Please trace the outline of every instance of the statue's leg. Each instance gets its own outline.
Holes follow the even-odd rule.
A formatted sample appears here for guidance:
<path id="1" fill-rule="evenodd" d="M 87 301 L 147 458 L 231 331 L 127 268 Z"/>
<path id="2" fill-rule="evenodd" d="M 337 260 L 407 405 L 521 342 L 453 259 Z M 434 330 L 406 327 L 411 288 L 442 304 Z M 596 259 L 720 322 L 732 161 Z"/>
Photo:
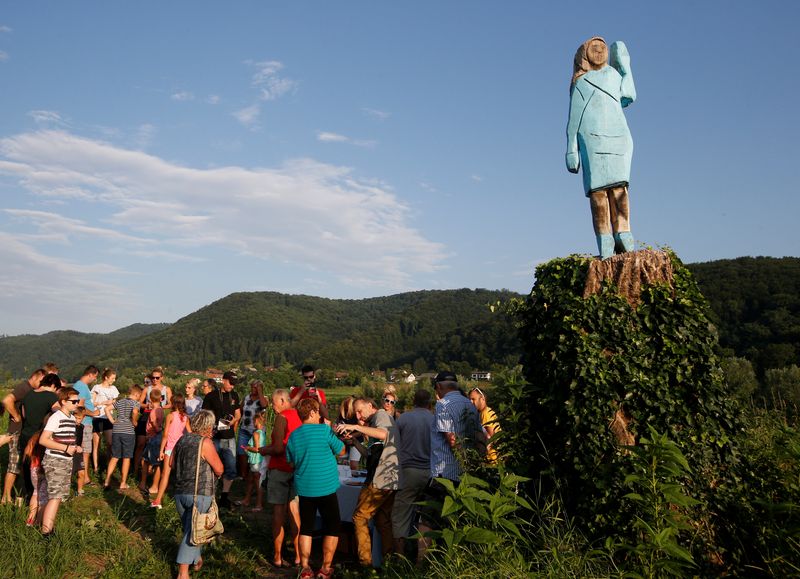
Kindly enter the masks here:
<path id="1" fill-rule="evenodd" d="M 622 187 L 615 187 L 608 190 L 608 198 L 610 209 L 610 215 L 616 248 L 618 252 L 626 252 L 634 250 L 634 241 L 630 228 L 630 212 L 627 186 Z"/>
<path id="2" fill-rule="evenodd" d="M 607 190 L 598 190 L 590 193 L 590 202 L 592 214 L 594 230 L 601 259 L 606 259 L 614 254 L 614 239 L 612 235 L 610 212 L 609 195 Z"/>

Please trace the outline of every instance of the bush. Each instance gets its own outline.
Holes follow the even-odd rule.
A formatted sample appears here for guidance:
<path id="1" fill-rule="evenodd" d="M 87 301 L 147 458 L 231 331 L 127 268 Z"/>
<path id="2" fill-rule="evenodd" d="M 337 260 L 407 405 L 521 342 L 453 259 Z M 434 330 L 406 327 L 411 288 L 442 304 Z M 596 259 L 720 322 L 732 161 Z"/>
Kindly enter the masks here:
<path id="1" fill-rule="evenodd" d="M 531 430 L 521 435 L 529 440 L 527 468 L 522 474 L 549 482 L 550 488 L 560 488 L 569 512 L 592 539 L 614 535 L 636 537 L 637 505 L 624 499 L 626 477 L 634 467 L 634 456 L 622 447 L 636 441 L 650 426 L 676 443 L 695 476 L 685 481 L 687 493 L 701 502 L 692 515 L 701 538 L 699 551 L 706 562 L 721 548 L 716 530 L 724 521 L 715 514 L 727 512 L 737 482 L 731 471 L 739 459 L 732 441 L 741 429 L 737 406 L 732 402 L 715 354 L 716 334 L 708 319 L 708 305 L 690 274 L 673 253 L 665 257 L 657 252 L 639 252 L 615 257 L 634 272 L 639 265 L 645 273 L 660 266 L 666 283 L 644 284 L 626 298 L 612 282 L 599 283 L 599 291 L 584 297 L 591 259 L 577 255 L 554 260 L 538 267 L 534 289 L 519 311 L 525 376 L 529 384 L 522 393 L 530 415 Z"/>

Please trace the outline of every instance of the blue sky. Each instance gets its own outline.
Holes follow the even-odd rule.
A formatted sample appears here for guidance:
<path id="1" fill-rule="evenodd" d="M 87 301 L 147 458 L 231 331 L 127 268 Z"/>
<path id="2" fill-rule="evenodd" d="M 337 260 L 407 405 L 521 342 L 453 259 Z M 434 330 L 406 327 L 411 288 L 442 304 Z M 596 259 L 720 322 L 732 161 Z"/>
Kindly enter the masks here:
<path id="1" fill-rule="evenodd" d="M 568 90 L 574 50 L 591 35 L 627 42 L 639 99 L 626 112 L 635 145 L 630 191 L 634 237 L 645 244 L 672 246 L 686 263 L 750 255 L 800 255 L 796 221 L 800 212 L 795 169 L 800 158 L 796 32 L 800 6 L 797 2 L 697 2 L 633 3 L 618 11 L 592 3 L 480 2 L 457 0 L 430 2 L 3 2 L 0 19 L 0 334 L 40 333 L 57 329 L 106 332 L 135 322 L 171 322 L 233 292 L 269 290 L 337 298 L 360 298 L 420 289 L 479 287 L 529 291 L 536 264 L 561 255 L 596 252 L 589 211 L 579 176 L 566 172 L 564 161 Z"/>

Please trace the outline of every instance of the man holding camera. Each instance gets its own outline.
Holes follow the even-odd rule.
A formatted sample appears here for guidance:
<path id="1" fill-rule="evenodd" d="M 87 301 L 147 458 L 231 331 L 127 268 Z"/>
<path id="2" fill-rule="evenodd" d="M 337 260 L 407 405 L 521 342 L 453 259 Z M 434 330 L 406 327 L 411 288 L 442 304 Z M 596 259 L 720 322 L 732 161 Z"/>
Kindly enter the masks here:
<path id="1" fill-rule="evenodd" d="M 290 402 L 292 408 L 296 408 L 300 400 L 310 398 L 318 401 L 320 408 L 320 418 L 321 422 L 329 421 L 329 417 L 326 399 L 324 391 L 316 387 L 315 383 L 316 381 L 315 368 L 310 365 L 306 365 L 301 368 L 301 373 L 303 380 L 303 384 L 298 387 L 292 387 L 290 391 Z"/>
<path id="2" fill-rule="evenodd" d="M 241 417 L 241 409 L 239 396 L 234 389 L 237 379 L 234 372 L 228 371 L 223 374 L 221 388 L 209 393 L 203 400 L 203 409 L 212 411 L 215 415 L 216 425 L 213 441 L 224 468 L 221 497 L 218 506 L 225 508 L 231 508 L 231 503 L 228 495 L 233 482 L 237 476 L 236 463 L 236 428 Z"/>
<path id="3" fill-rule="evenodd" d="M 348 435 L 355 432 L 360 433 L 372 440 L 369 451 L 367 480 L 359 495 L 358 501 L 352 517 L 356 538 L 359 560 L 362 566 L 372 566 L 372 544 L 368 524 L 371 519 L 375 519 L 375 528 L 380 532 L 384 556 L 393 550 L 393 539 L 391 517 L 395 494 L 399 486 L 399 477 L 400 469 L 397 451 L 398 437 L 394 419 L 384 409 L 378 409 L 373 399 L 357 398 L 354 402 L 355 415 L 358 420 L 358 424 L 340 424 L 335 428 L 338 435 Z"/>

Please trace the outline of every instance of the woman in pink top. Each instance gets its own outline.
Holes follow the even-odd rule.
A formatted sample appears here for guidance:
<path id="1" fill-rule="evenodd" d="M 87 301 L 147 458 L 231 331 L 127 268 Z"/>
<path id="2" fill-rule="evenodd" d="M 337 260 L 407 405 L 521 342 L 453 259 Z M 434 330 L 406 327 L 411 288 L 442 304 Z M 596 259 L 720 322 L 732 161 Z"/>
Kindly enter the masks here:
<path id="1" fill-rule="evenodd" d="M 160 458 L 163 470 L 160 482 L 157 496 L 151 503 L 151 507 L 161 509 L 161 501 L 168 485 L 170 473 L 170 462 L 169 458 L 176 443 L 185 432 L 191 432 L 191 429 L 186 411 L 185 400 L 184 396 L 176 393 L 172 398 L 172 410 L 167 417 L 164 429 L 165 434 L 162 439 L 160 450 Z"/>

